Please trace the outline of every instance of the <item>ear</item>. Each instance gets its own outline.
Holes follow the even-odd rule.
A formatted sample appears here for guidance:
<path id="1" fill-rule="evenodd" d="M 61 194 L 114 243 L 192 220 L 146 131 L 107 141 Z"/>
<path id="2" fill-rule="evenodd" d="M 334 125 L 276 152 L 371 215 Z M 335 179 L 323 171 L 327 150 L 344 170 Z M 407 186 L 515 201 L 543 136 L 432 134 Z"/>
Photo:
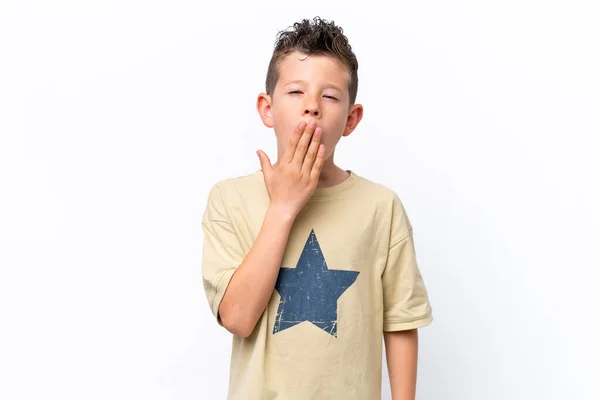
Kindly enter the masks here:
<path id="1" fill-rule="evenodd" d="M 260 93 L 257 98 L 257 102 L 256 104 L 257 110 L 262 121 L 264 125 L 270 128 L 273 128 L 272 104 L 272 100 L 271 96 L 264 93 Z"/>
<path id="2" fill-rule="evenodd" d="M 346 126 L 342 135 L 343 136 L 347 136 L 351 134 L 361 120 L 363 115 L 363 106 L 360 104 L 355 104 L 350 108 L 349 113 L 347 120 Z"/>

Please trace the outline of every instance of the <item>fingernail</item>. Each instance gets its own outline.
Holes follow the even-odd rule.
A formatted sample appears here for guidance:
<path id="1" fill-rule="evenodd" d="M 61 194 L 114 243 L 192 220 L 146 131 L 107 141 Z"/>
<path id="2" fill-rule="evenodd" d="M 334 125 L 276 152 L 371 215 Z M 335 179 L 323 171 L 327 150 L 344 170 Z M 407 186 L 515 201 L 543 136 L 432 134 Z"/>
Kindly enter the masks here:
<path id="1" fill-rule="evenodd" d="M 299 129 L 304 129 L 306 127 L 306 123 L 303 121 L 299 123 L 298 126 Z"/>

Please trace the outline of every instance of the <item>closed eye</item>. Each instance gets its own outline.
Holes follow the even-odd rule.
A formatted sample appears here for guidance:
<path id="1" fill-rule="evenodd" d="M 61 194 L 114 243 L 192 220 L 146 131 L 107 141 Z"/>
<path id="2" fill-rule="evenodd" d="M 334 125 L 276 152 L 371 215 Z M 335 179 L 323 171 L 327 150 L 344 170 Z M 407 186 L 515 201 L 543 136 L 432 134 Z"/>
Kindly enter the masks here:
<path id="1" fill-rule="evenodd" d="M 329 98 L 335 100 L 336 100 L 338 99 L 332 96 L 325 96 L 323 97 Z M 303 93 L 299 91 L 292 91 L 290 92 L 288 93 L 290 94 L 299 93 Z"/>

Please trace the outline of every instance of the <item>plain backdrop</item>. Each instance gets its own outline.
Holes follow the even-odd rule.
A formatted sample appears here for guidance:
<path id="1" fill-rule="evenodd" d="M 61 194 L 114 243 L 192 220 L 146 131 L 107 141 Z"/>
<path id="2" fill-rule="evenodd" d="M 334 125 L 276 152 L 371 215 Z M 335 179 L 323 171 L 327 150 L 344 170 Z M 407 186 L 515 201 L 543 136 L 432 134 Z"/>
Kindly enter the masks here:
<path id="1" fill-rule="evenodd" d="M 256 96 L 261 92 L 277 32 L 304 18 L 319 16 L 342 26 L 359 60 L 358 102 L 364 105 L 364 118 L 352 135 L 339 141 L 336 164 L 396 190 L 413 222 L 418 261 L 433 306 L 434 322 L 420 332 L 417 400 L 599 399 L 599 228 L 600 40 L 599 9 L 595 1 L 430 1 L 426 2 L 270 1 L 207 2 L 193 1 L 1 1 L 0 14 L 0 399 L 226 399 L 232 335 L 215 323 L 203 290 L 200 267 L 203 241 L 201 218 L 210 186 L 221 179 L 248 174 L 260 167 L 257 148 L 276 158 L 275 134 L 261 123 L 255 108 Z M 383 399 L 390 399 L 389 380 L 383 368 Z"/>

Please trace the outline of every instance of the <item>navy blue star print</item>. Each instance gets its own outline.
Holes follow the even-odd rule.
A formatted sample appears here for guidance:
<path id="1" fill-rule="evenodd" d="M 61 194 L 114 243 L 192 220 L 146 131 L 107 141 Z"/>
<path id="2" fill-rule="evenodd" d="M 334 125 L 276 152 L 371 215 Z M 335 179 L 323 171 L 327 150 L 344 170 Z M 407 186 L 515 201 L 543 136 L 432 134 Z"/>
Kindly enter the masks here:
<path id="1" fill-rule="evenodd" d="M 359 273 L 358 271 L 336 270 L 330 270 L 327 266 L 315 234 L 312 229 L 299 259 L 296 268 L 280 268 L 275 288 L 281 296 L 273 331 L 274 334 L 305 321 L 310 322 L 333 336 L 337 338 L 337 300 L 347 288 L 353 284 Z"/>

